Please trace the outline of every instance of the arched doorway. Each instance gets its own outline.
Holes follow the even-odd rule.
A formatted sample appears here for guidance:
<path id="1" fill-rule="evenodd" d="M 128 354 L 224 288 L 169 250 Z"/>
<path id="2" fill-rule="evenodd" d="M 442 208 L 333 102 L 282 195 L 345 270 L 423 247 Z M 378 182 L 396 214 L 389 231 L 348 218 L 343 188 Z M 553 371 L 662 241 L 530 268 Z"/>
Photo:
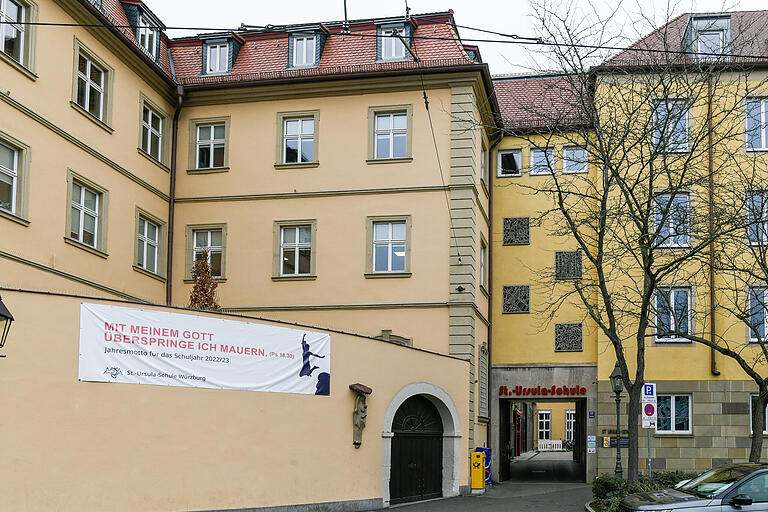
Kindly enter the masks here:
<path id="1" fill-rule="evenodd" d="M 434 498 L 442 496 L 442 485 L 443 481 L 442 470 L 443 422 L 438 410 L 432 402 L 422 395 L 415 395 L 405 400 L 395 414 L 392 425 L 392 461 L 390 483 L 390 503 L 394 504 Z"/>

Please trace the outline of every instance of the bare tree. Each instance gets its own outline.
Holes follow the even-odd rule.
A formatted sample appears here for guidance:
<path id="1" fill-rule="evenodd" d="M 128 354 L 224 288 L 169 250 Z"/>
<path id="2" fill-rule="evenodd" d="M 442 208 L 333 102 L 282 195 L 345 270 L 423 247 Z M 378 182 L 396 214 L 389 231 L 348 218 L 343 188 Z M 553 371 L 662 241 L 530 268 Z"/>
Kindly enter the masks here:
<path id="1" fill-rule="evenodd" d="M 195 258 L 192 270 L 192 276 L 194 280 L 194 284 L 190 294 L 189 308 L 210 311 L 222 311 L 216 299 L 216 289 L 218 284 L 211 274 L 211 268 L 208 262 L 208 251 L 206 249 Z"/>

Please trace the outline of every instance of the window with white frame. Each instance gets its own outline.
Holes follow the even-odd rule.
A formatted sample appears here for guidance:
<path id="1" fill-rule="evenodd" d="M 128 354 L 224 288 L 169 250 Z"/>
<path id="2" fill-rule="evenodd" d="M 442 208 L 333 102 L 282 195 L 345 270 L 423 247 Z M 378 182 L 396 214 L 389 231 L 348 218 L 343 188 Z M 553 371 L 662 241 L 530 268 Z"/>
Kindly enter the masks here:
<path id="1" fill-rule="evenodd" d="M 565 441 L 574 441 L 574 432 L 575 418 L 576 414 L 574 410 L 566 410 L 565 436 Z"/>
<path id="2" fill-rule="evenodd" d="M 15 214 L 17 209 L 16 200 L 18 183 L 19 151 L 0 142 L 0 209 Z"/>
<path id="3" fill-rule="evenodd" d="M 406 51 L 405 47 L 401 39 L 396 36 L 400 35 L 402 37 L 404 33 L 403 29 L 392 28 L 383 30 L 381 40 L 381 56 L 383 60 L 391 60 L 404 59 Z"/>
<path id="4" fill-rule="evenodd" d="M 563 172 L 567 174 L 574 174 L 587 172 L 587 157 L 585 148 L 577 146 L 572 146 L 563 148 Z"/>
<path id="5" fill-rule="evenodd" d="M 662 152 L 684 152 L 688 150 L 689 111 L 689 101 L 682 99 L 675 100 L 657 101 L 653 107 L 653 143 L 657 151 Z"/>
<path id="6" fill-rule="evenodd" d="M 226 42 L 219 44 L 211 44 L 207 45 L 207 74 L 224 73 L 228 72 L 228 64 L 229 46 Z"/>
<path id="7" fill-rule="evenodd" d="M 538 440 L 551 440 L 551 411 L 547 410 L 539 410 L 538 413 Z"/>
<path id="8" fill-rule="evenodd" d="M 146 105 L 143 107 L 142 124 L 142 134 L 141 149 L 146 153 L 156 160 L 162 161 L 163 129 L 163 118 L 156 112 Z"/>
<path id="9" fill-rule="evenodd" d="M 105 71 L 84 54 L 80 53 L 78 58 L 77 85 L 76 103 L 92 115 L 98 119 L 103 120 L 104 114 Z"/>
<path id="10" fill-rule="evenodd" d="M 207 258 L 211 271 L 213 277 L 222 277 L 222 256 L 223 252 L 222 239 L 222 229 L 203 229 L 201 230 L 193 230 L 193 250 L 192 261 L 194 262 L 207 252 Z"/>
<path id="11" fill-rule="evenodd" d="M 750 405 L 749 409 L 750 419 L 750 433 L 752 433 L 752 416 L 754 413 L 757 405 L 757 401 L 758 395 L 756 394 L 750 394 Z M 763 434 L 768 434 L 768 406 L 763 412 L 766 419 L 764 426 Z"/>
<path id="12" fill-rule="evenodd" d="M 749 312 L 750 316 L 749 323 L 750 341 L 754 342 L 765 341 L 767 315 L 766 314 L 766 303 L 768 287 L 763 286 L 753 286 L 749 288 Z"/>
<path id="13" fill-rule="evenodd" d="M 139 45 L 150 55 L 155 59 L 157 56 L 157 45 L 158 31 L 145 16 L 139 17 L 138 38 Z"/>
<path id="14" fill-rule="evenodd" d="M 746 142 L 747 150 L 768 150 L 768 99 L 764 98 L 748 98 L 746 101 Z"/>
<path id="15" fill-rule="evenodd" d="M 723 53 L 724 32 L 720 30 L 714 31 L 702 31 L 698 33 L 698 38 L 697 40 L 698 46 L 697 50 L 699 59 L 715 59 Z"/>
<path id="16" fill-rule="evenodd" d="M 685 394 L 673 394 L 665 395 L 659 394 L 657 397 L 657 420 L 656 433 L 681 433 L 686 434 L 692 432 L 691 419 L 691 395 Z"/>
<path id="17" fill-rule="evenodd" d="M 479 272 L 480 284 L 483 288 L 487 288 L 486 274 L 487 270 L 487 246 L 485 242 L 481 240 L 480 253 L 480 265 Z"/>
<path id="18" fill-rule="evenodd" d="M 196 148 L 196 168 L 200 169 L 219 168 L 224 166 L 226 137 L 226 124 L 205 124 L 197 125 Z"/>
<path id="19" fill-rule="evenodd" d="M 72 181 L 71 200 L 70 238 L 89 246 L 96 248 L 98 243 L 99 217 L 99 212 L 101 197 L 101 193 L 88 187 L 77 181 Z"/>
<path id="20" fill-rule="evenodd" d="M 498 151 L 497 175 L 500 177 L 517 176 L 522 176 L 522 150 L 516 149 L 514 150 Z"/>
<path id="21" fill-rule="evenodd" d="M 300 226 L 285 226 L 281 227 L 281 244 L 280 248 L 281 276 L 288 276 L 311 275 L 312 245 L 312 230 L 311 225 L 302 225 Z"/>
<path id="22" fill-rule="evenodd" d="M 553 174 L 555 162 L 554 157 L 554 149 L 532 149 L 530 152 L 530 175 L 538 175 Z"/>
<path id="23" fill-rule="evenodd" d="M 375 116 L 375 159 L 404 158 L 407 156 L 407 112 L 396 112 L 394 113 L 377 113 Z"/>
<path id="24" fill-rule="evenodd" d="M 768 191 L 756 190 L 747 193 L 746 203 L 747 211 L 747 235 L 750 245 L 761 246 L 768 244 Z"/>
<path id="25" fill-rule="evenodd" d="M 25 6 L 13 0 L 0 0 L 0 41 L 2 41 L 2 51 L 7 55 L 16 61 L 23 64 L 24 57 L 25 29 L 25 18 L 26 10 Z"/>
<path id="26" fill-rule="evenodd" d="M 157 273 L 159 240 L 160 226 L 154 222 L 140 215 L 138 220 L 137 251 L 137 266 L 152 273 Z"/>
<path id="27" fill-rule="evenodd" d="M 673 196 L 672 194 L 664 194 L 660 195 L 655 198 L 655 228 L 658 239 L 658 245 L 666 247 L 685 247 L 689 245 L 689 195 L 686 193 L 678 193 Z"/>
<path id="28" fill-rule="evenodd" d="M 659 288 L 656 295 L 656 338 L 657 342 L 686 342 L 688 340 L 675 333 L 688 334 L 690 326 L 691 298 L 690 288 L 685 287 Z"/>
<path id="29" fill-rule="evenodd" d="M 283 134 L 283 163 L 295 163 L 314 162 L 314 142 L 315 122 L 314 117 L 304 117 L 300 118 L 290 118 L 284 119 Z"/>
<path id="30" fill-rule="evenodd" d="M 373 222 L 373 272 L 402 272 L 406 271 L 406 221 L 394 221 L 392 222 Z"/>
<path id="31" fill-rule="evenodd" d="M 481 172 L 480 174 L 482 182 L 489 186 L 488 163 L 488 152 L 486 148 L 484 141 L 482 145 L 480 161 L 481 167 Z"/>
<path id="32" fill-rule="evenodd" d="M 300 67 L 313 66 L 315 63 L 316 40 L 314 35 L 310 36 L 297 36 L 293 37 L 293 67 Z"/>

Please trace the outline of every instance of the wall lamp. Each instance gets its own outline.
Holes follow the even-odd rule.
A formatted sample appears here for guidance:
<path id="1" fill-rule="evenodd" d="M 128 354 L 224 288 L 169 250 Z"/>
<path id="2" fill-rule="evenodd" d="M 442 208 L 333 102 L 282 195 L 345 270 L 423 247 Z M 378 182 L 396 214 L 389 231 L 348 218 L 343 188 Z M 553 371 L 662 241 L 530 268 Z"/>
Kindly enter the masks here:
<path id="1" fill-rule="evenodd" d="M 12 315 L 2 301 L 2 299 L 0 296 L 0 348 L 4 347 L 10 328 L 11 324 L 14 320 Z"/>

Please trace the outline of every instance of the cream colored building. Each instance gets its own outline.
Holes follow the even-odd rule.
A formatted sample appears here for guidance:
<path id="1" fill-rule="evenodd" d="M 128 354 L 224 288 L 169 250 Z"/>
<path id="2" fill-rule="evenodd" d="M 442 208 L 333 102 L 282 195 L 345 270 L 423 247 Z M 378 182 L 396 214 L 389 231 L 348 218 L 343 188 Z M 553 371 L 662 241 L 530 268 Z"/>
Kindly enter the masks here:
<path id="1" fill-rule="evenodd" d="M 6 416 L 0 434 L 9 441 L 0 471 L 8 485 L 0 500 L 0 509 L 154 510 L 202 510 L 341 502 L 351 510 L 440 495 L 453 495 L 468 489 L 470 450 L 487 446 L 489 180 L 483 160 L 493 141 L 491 133 L 478 128 L 482 113 L 497 112 L 490 76 L 476 49 L 460 43 L 451 13 L 350 22 L 350 34 L 338 23 L 289 26 L 271 31 L 246 30 L 170 40 L 147 3 L 112 0 L 4 0 L 3 15 L 20 22 L 18 36 L 0 52 L 3 82 L 0 98 L 0 294 L 15 318 L 0 372 Z M 186 305 L 191 287 L 191 263 L 205 248 L 218 279 L 218 299 L 225 312 L 247 322 L 293 323 L 333 334 L 335 375 L 328 401 L 299 395 L 77 382 L 78 302 L 123 302 L 129 307 L 164 309 Z M 391 490 L 401 468 L 392 466 L 393 421 L 400 405 L 414 395 L 426 397 L 442 420 L 442 465 L 435 489 Z M 362 446 L 356 451 L 351 443 L 354 394 L 346 388 L 357 381 L 373 388 Z M 453 40 L 421 40 L 417 34 L 429 30 Z"/>

